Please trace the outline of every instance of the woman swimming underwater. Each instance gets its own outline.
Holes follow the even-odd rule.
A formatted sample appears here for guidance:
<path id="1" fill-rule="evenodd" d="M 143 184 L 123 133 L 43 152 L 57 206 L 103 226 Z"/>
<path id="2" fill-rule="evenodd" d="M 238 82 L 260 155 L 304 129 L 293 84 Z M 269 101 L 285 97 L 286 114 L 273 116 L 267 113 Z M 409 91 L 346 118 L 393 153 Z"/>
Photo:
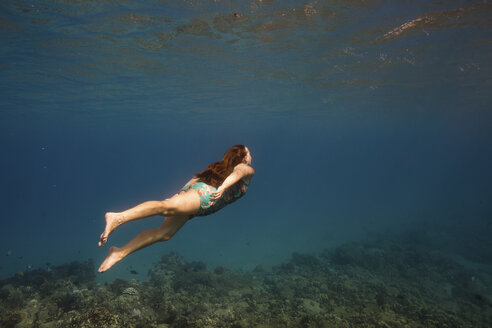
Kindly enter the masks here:
<path id="1" fill-rule="evenodd" d="M 111 247 L 106 258 L 99 268 L 98 272 L 104 272 L 131 253 L 148 246 L 156 242 L 169 240 L 188 220 L 195 216 L 206 216 L 219 210 L 243 196 L 246 192 L 251 178 L 254 174 L 254 170 L 251 166 L 251 155 L 248 148 L 243 145 L 235 145 L 226 151 L 221 161 L 212 163 L 202 172 L 197 174 L 181 189 L 179 193 L 168 199 L 161 201 L 148 201 L 120 213 L 107 212 L 105 216 L 106 224 L 104 231 L 100 236 L 99 247 L 105 245 L 110 234 L 119 226 L 127 222 L 156 215 L 165 216 L 165 220 L 159 228 L 149 229 L 142 232 L 121 248 Z"/>

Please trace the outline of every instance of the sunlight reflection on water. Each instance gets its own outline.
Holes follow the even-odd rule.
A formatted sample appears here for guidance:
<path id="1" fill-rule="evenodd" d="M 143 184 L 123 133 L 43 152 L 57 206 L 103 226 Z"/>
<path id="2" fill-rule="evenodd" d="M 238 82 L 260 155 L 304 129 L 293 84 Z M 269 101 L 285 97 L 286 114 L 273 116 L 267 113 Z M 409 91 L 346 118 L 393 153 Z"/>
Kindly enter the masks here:
<path id="1" fill-rule="evenodd" d="M 150 1 L 86 2 L 65 0 L 56 2 L 42 1 L 20 1 L 3 3 L 0 19 L 2 43 L 2 73 L 9 78 L 10 87 L 17 89 L 2 101 L 7 107 L 19 98 L 45 104 L 50 96 L 46 89 L 61 90 L 67 102 L 80 101 L 80 97 L 109 105 L 118 97 L 128 96 L 129 100 L 143 96 L 157 99 L 161 96 L 178 98 L 186 104 L 188 96 L 180 87 L 207 90 L 194 99 L 200 101 L 222 97 L 224 88 L 240 89 L 253 88 L 252 94 L 259 95 L 267 84 L 274 89 L 286 87 L 286 95 L 297 89 L 318 89 L 321 95 L 314 103 L 321 104 L 328 98 L 349 99 L 353 97 L 372 97 L 377 101 L 418 92 L 422 87 L 429 88 L 445 83 L 477 84 L 472 96 L 484 99 L 490 84 L 490 67 L 488 56 L 491 45 L 486 39 L 484 28 L 488 26 L 492 5 L 480 1 L 464 6 L 460 3 L 420 3 L 367 1 L 324 1 L 308 3 L 267 1 L 255 1 L 247 4 L 233 1 Z M 474 56 L 468 60 L 464 55 L 470 53 Z M 17 87 L 27 81 L 25 89 Z M 203 110 L 214 106 L 202 106 Z"/>

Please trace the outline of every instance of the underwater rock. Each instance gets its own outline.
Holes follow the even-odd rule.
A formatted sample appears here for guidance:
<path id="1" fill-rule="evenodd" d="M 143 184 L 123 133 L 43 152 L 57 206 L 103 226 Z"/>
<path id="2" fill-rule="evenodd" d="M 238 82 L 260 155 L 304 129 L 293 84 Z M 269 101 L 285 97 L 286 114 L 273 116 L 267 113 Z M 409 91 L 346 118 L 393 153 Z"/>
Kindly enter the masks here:
<path id="1" fill-rule="evenodd" d="M 150 281 L 157 285 L 169 284 L 170 280 L 174 275 L 178 271 L 182 271 L 182 269 L 186 264 L 184 258 L 180 255 L 174 252 L 170 253 L 162 256 L 160 261 L 155 264 L 153 268 L 149 270 L 148 274 L 150 278 Z"/>
<path id="2" fill-rule="evenodd" d="M 138 291 L 134 288 L 133 287 L 129 287 L 124 290 L 123 290 L 122 294 L 125 295 L 137 296 L 139 295 Z"/>
<path id="3" fill-rule="evenodd" d="M 266 272 L 265 268 L 264 266 L 260 264 L 260 265 L 255 266 L 255 268 L 253 270 L 254 273 L 262 273 Z"/>
<path id="4" fill-rule="evenodd" d="M 378 291 L 375 297 L 376 304 L 380 307 L 383 307 L 386 303 L 386 298 L 384 292 L 380 291 Z"/>
<path id="5" fill-rule="evenodd" d="M 366 248 L 362 245 L 352 243 L 352 244 L 343 245 L 333 250 L 326 251 L 322 253 L 322 256 L 328 260 L 333 265 L 343 266 L 348 265 L 356 266 L 371 270 L 378 270 L 384 266 L 384 252 L 380 251 L 376 251 L 372 248 Z"/>
<path id="6" fill-rule="evenodd" d="M 70 279 L 73 283 L 78 285 L 83 284 L 92 283 L 95 278 L 95 268 L 93 258 L 83 262 L 74 261 L 70 263 L 63 265 L 50 267 L 54 275 L 54 279 L 62 279 L 66 280 Z"/>
<path id="7" fill-rule="evenodd" d="M 302 254 L 295 252 L 292 254 L 292 258 L 290 262 L 290 263 L 295 265 L 305 267 L 318 268 L 322 266 L 322 262 L 316 256 L 312 255 Z"/>
<path id="8" fill-rule="evenodd" d="M 319 303 L 313 300 L 305 298 L 301 298 L 303 299 L 300 299 L 300 306 L 303 311 L 309 315 L 317 315 L 323 312 L 323 309 L 321 308 Z"/>
<path id="9" fill-rule="evenodd" d="M 23 307 L 25 303 L 25 298 L 22 292 L 22 291 L 10 284 L 6 285 L 4 285 L 0 290 L 0 295 L 2 295 L 2 300 L 4 301 L 6 310 L 7 309 L 18 309 Z"/>
<path id="10" fill-rule="evenodd" d="M 181 272 L 174 277 L 173 281 L 172 286 L 175 291 L 185 290 L 191 292 L 195 291 L 201 288 L 209 288 L 213 285 L 211 275 L 205 272 L 188 272 L 184 271 L 186 272 Z"/>
<path id="11" fill-rule="evenodd" d="M 38 291 L 45 282 L 52 282 L 62 280 L 69 280 L 76 285 L 93 283 L 95 278 L 95 269 L 93 260 L 88 260 L 83 263 L 76 261 L 58 266 L 53 266 L 48 269 L 50 270 L 40 269 L 36 269 L 26 272 L 22 272 L 22 274 L 17 274 L 12 277 L 0 281 L 0 287 L 7 284 L 11 284 L 17 286 L 29 286 Z M 51 286 L 45 285 L 43 288 L 45 293 L 50 293 Z"/>
<path id="12" fill-rule="evenodd" d="M 35 326 L 38 320 L 37 315 L 38 317 L 39 308 L 39 304 L 38 300 L 34 299 L 33 299 L 26 303 L 26 305 L 27 305 L 21 313 L 22 313 L 22 320 L 14 327 L 19 328 L 26 328 Z"/>
<path id="13" fill-rule="evenodd" d="M 65 316 L 63 322 L 59 327 L 76 328 L 87 328 L 98 327 L 115 328 L 124 327 L 123 322 L 119 315 L 112 313 L 106 309 L 102 307 L 94 307 L 82 312 L 74 311 L 68 312 Z"/>
<path id="14" fill-rule="evenodd" d="M 126 289 L 130 287 L 131 287 L 128 281 L 120 278 L 116 278 L 114 281 L 109 284 L 109 290 L 114 293 L 119 295 L 120 294 Z"/>
<path id="15" fill-rule="evenodd" d="M 440 328 L 445 327 L 487 327 L 492 320 L 492 278 L 488 272 L 468 269 L 437 253 L 426 252 L 416 246 L 387 242 L 353 243 L 324 251 L 319 255 L 294 253 L 290 259 L 267 270 L 260 265 L 250 272 L 234 271 L 220 266 L 209 270 L 203 262 L 188 262 L 178 253 L 165 254 L 149 272 L 150 281 L 141 282 L 116 279 L 110 283 L 96 284 L 89 273 L 78 275 L 73 269 L 87 264 L 66 264 L 58 272 L 54 266 L 49 271 L 35 270 L 0 281 L 0 327 L 29 327 L 52 328 L 79 327 L 170 327 L 223 327 L 227 328 L 252 327 L 343 327 L 365 328 L 372 327 Z"/>
<path id="16" fill-rule="evenodd" d="M 204 262 L 198 261 L 194 261 L 190 263 L 185 265 L 183 269 L 184 271 L 189 272 L 189 271 L 196 272 L 201 272 L 206 271 L 206 265 Z"/>
<path id="17" fill-rule="evenodd" d="M 220 275 L 224 273 L 225 271 L 224 267 L 220 266 L 219 266 L 215 268 L 214 271 L 215 274 Z"/>
<path id="18" fill-rule="evenodd" d="M 81 299 L 78 294 L 74 294 L 67 292 L 69 293 L 63 293 L 60 295 L 56 295 L 53 299 L 57 306 L 65 312 L 68 312 L 79 308 Z"/>
<path id="19" fill-rule="evenodd" d="M 167 302 L 162 302 L 159 304 L 155 304 L 156 320 L 158 323 L 163 324 L 170 325 L 174 323 L 180 315 L 180 311 L 169 301 L 165 301 Z"/>
<path id="20" fill-rule="evenodd" d="M 19 322 L 20 323 L 25 315 L 25 314 L 21 312 L 16 310 L 17 311 L 6 311 L 5 313 L 3 310 L 0 316 L 0 323 L 1 327 L 8 328 L 15 328 Z"/>
<path id="21" fill-rule="evenodd" d="M 44 280 L 42 284 L 39 287 L 39 292 L 42 297 L 46 297 L 52 295 L 55 291 L 57 287 L 53 280 Z"/>
<path id="22" fill-rule="evenodd" d="M 123 313 L 129 315 L 131 315 L 136 308 L 140 307 L 140 303 L 139 300 L 138 295 L 128 295 L 124 294 L 119 296 L 111 303 L 111 307 L 115 309 L 118 313 Z"/>
<path id="23" fill-rule="evenodd" d="M 136 318 L 140 318 L 142 314 L 140 310 L 136 308 L 135 307 L 132 311 L 131 317 Z"/>

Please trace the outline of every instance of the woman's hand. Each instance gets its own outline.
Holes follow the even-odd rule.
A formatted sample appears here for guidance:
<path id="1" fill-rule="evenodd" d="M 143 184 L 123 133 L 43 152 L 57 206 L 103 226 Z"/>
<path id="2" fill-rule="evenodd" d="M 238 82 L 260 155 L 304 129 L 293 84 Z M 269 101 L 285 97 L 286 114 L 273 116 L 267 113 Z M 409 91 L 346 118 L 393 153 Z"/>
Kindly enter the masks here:
<path id="1" fill-rule="evenodd" d="M 211 201 L 215 202 L 214 203 L 220 199 L 223 196 L 224 190 L 222 187 L 218 187 L 220 188 L 217 188 L 216 192 L 212 193 L 210 197 Z"/>

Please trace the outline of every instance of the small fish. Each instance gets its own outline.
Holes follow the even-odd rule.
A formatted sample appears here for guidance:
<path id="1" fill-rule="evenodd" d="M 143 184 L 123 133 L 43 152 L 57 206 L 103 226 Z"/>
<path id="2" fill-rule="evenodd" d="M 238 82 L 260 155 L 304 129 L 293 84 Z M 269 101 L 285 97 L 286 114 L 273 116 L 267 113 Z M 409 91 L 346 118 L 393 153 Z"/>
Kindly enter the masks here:
<path id="1" fill-rule="evenodd" d="M 135 275 L 139 273 L 138 272 L 134 270 L 130 270 L 130 273 Z"/>
<path id="2" fill-rule="evenodd" d="M 24 276 L 24 272 L 20 271 L 17 273 L 19 276 Z"/>
<path id="3" fill-rule="evenodd" d="M 30 270 L 34 267 L 30 264 L 26 265 L 27 270 Z"/>
<path id="4" fill-rule="evenodd" d="M 53 265 L 49 262 L 47 262 L 46 265 L 48 267 L 52 266 Z"/>
<path id="5" fill-rule="evenodd" d="M 24 259 L 23 258 L 23 256 L 18 256 L 17 258 L 20 260 Z"/>
<path id="6" fill-rule="evenodd" d="M 9 249 L 6 253 L 6 256 L 10 256 L 12 253 L 11 249 L 10 251 Z"/>
<path id="7" fill-rule="evenodd" d="M 0 266 L 0 270 L 4 269 L 2 268 L 4 267 Z"/>

